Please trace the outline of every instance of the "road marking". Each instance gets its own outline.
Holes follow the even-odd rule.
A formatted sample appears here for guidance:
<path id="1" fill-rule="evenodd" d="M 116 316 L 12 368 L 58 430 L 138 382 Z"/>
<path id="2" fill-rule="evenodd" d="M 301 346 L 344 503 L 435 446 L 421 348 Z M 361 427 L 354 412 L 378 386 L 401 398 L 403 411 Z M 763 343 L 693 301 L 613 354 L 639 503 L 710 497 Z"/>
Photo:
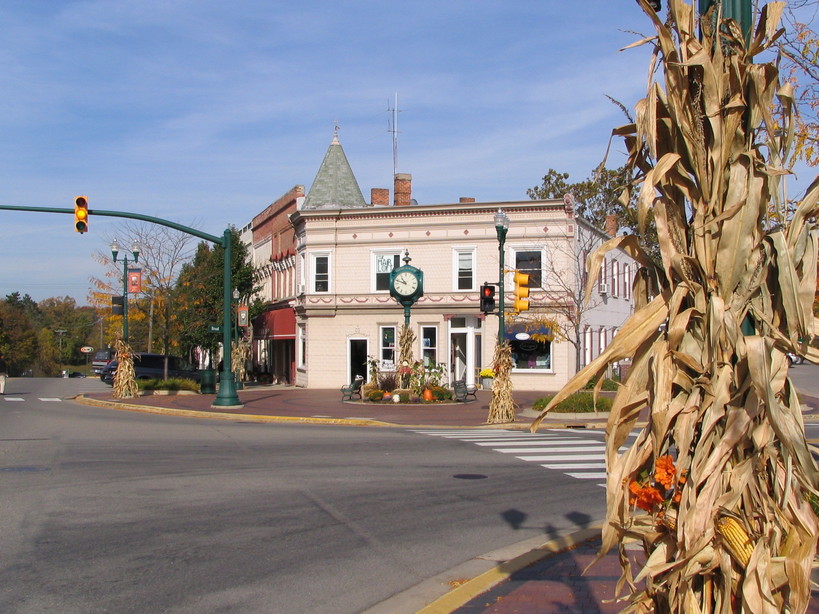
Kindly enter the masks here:
<path id="1" fill-rule="evenodd" d="M 45 402 L 60 402 L 63 400 L 60 398 L 38 398 L 38 400 Z"/>
<path id="2" fill-rule="evenodd" d="M 517 459 L 527 462 L 536 462 L 546 469 L 560 471 L 571 478 L 597 481 L 599 485 L 605 487 L 606 474 L 605 453 L 605 442 L 602 437 L 603 431 L 590 431 L 587 436 L 578 434 L 576 430 L 560 429 L 551 429 L 534 433 L 502 430 L 478 431 L 471 429 L 447 430 L 439 429 L 414 430 L 414 432 L 446 439 L 453 439 L 485 448 L 491 448 L 493 452 L 513 455 Z M 626 451 L 627 447 L 622 447 L 620 451 Z"/>
<path id="3" fill-rule="evenodd" d="M 25 400 L 21 397 L 11 397 L 5 396 L 3 397 L 5 401 L 16 402 L 21 402 Z"/>

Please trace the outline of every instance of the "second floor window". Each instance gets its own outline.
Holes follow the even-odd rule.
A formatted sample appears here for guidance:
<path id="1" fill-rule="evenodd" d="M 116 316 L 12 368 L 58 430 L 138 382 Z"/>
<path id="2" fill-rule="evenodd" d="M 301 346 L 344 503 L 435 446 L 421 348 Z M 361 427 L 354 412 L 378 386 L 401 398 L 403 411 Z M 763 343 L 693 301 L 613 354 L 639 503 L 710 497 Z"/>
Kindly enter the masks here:
<path id="1" fill-rule="evenodd" d="M 330 288 L 330 278 L 329 255 L 313 255 L 313 292 L 329 292 Z"/>
<path id="2" fill-rule="evenodd" d="M 474 259 L 475 253 L 473 249 L 467 250 L 455 250 L 455 257 L 456 274 L 455 287 L 458 290 L 475 290 L 474 273 Z"/>
<path id="3" fill-rule="evenodd" d="M 529 274 L 529 288 L 538 288 L 542 287 L 542 255 L 540 250 L 520 250 L 515 252 L 515 268 L 524 273 Z"/>
<path id="4" fill-rule="evenodd" d="M 394 268 L 400 267 L 400 256 L 399 252 L 389 253 L 382 252 L 373 254 L 373 266 L 375 282 L 375 291 L 389 291 L 389 286 L 390 274 Z"/>

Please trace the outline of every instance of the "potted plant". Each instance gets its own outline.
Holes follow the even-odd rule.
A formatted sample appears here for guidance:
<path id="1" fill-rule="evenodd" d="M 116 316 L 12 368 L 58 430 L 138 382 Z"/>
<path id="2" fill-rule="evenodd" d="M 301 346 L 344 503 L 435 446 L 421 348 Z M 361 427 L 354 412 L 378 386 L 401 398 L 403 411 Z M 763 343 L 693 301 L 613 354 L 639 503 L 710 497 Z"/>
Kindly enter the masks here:
<path id="1" fill-rule="evenodd" d="M 479 376 L 481 381 L 481 385 L 483 389 L 491 389 L 493 381 L 495 374 L 494 370 L 490 368 L 484 368 L 479 372 Z"/>

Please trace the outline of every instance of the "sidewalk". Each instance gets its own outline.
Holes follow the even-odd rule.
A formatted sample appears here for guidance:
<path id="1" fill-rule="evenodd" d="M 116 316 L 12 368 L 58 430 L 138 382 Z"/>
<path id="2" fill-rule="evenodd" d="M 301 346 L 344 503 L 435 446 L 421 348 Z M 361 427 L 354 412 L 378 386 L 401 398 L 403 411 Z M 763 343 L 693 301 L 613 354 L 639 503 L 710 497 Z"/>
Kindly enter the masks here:
<path id="1" fill-rule="evenodd" d="M 620 568 L 616 553 L 609 553 L 583 575 L 584 570 L 593 560 L 600 547 L 599 530 L 586 530 L 561 538 L 549 540 L 522 555 L 499 562 L 488 571 L 466 578 L 455 586 L 451 583 L 441 583 L 426 593 L 426 607 L 395 608 L 398 598 L 390 599 L 388 611 L 393 614 L 415 612 L 430 614 L 613 614 L 622 610 L 627 602 L 612 602 Z M 491 392 L 477 391 L 477 400 L 464 403 L 413 406 L 341 401 L 341 393 L 336 390 L 309 390 L 280 386 L 266 386 L 239 390 L 242 408 L 212 408 L 215 395 L 150 395 L 122 402 L 113 398 L 110 392 L 86 394 L 80 400 L 85 403 L 126 410 L 235 421 L 327 424 L 366 427 L 436 427 L 440 428 L 475 427 L 528 429 L 537 413 L 531 410 L 532 403 L 545 393 L 514 391 L 514 398 L 519 407 L 514 424 L 486 425 Z M 608 414 L 552 414 L 541 423 L 541 428 L 604 428 Z M 802 395 L 805 421 L 819 421 L 819 399 Z M 819 591 L 814 590 L 807 613 L 819 614 Z M 376 606 L 371 612 L 381 612 L 383 608 Z M 633 556 L 642 557 L 641 551 L 634 551 Z"/>

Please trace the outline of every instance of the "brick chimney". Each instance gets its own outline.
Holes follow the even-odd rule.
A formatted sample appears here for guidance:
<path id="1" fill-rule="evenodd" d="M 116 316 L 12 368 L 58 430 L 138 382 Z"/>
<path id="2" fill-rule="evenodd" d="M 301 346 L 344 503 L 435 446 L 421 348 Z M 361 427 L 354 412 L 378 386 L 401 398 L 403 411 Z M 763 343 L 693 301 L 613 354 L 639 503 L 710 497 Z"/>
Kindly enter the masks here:
<path id="1" fill-rule="evenodd" d="M 389 206 L 389 189 L 383 188 L 371 188 L 371 204 L 381 206 Z"/>
<path id="2" fill-rule="evenodd" d="M 616 215 L 607 215 L 605 219 L 605 229 L 606 233 L 611 237 L 615 237 L 617 233 L 618 229 L 618 223 Z"/>
<path id="3" fill-rule="evenodd" d="M 476 202 L 475 198 L 469 197 L 460 197 L 459 199 L 459 203 L 474 203 Z"/>
<path id="4" fill-rule="evenodd" d="M 396 173 L 394 179 L 394 206 L 409 206 L 411 203 L 411 186 L 412 178 L 411 174 L 401 173 Z"/>

